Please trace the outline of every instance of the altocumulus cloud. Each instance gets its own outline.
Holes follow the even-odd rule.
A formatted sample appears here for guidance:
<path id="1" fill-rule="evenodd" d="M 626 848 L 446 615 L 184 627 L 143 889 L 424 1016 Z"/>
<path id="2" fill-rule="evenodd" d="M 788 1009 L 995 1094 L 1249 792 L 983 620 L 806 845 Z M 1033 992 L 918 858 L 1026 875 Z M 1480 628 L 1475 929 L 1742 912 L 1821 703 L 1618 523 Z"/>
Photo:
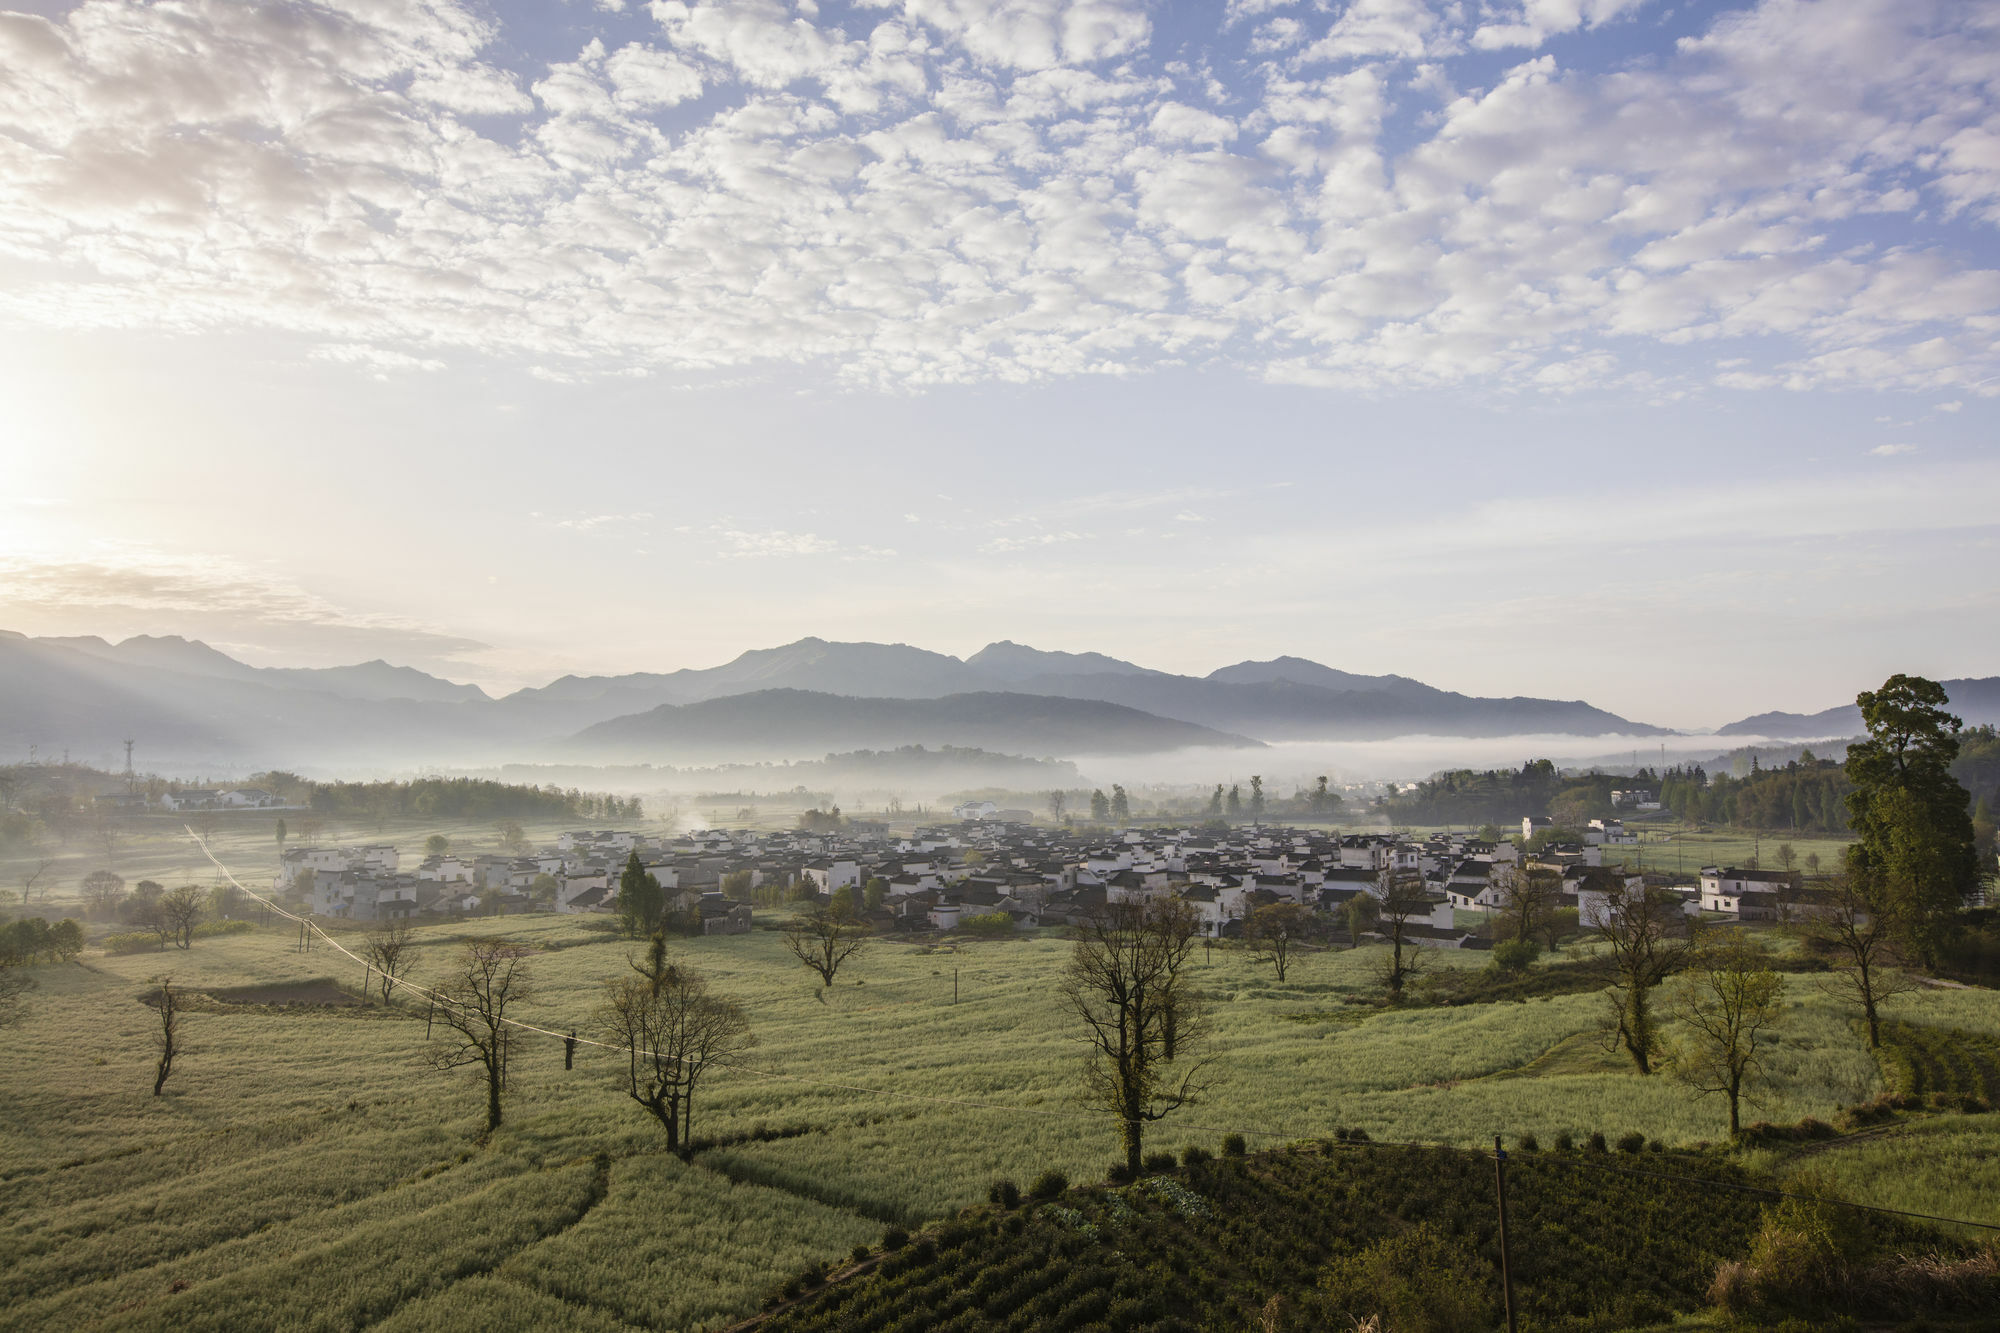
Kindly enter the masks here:
<path id="1" fill-rule="evenodd" d="M 292 330 L 323 342 L 321 355 L 374 374 L 429 370 L 456 354 L 523 358 L 551 379 L 805 364 L 858 383 L 909 387 L 1224 363 L 1282 382 L 1387 388 L 1477 382 L 1544 392 L 1683 381 L 1799 388 L 1847 385 L 1988 393 L 2000 382 L 2000 274 L 1973 261 L 2000 217 L 2000 10 L 1942 0 L 1762 0 L 1626 66 L 1562 65 L 1547 44 L 1584 52 L 1601 32 L 1654 21 L 1640 0 L 1234 2 L 1215 9 L 1203 52 L 1159 39 L 1143 0 L 671 0 L 562 13 L 601 28 L 572 58 L 527 66 L 483 5 L 369 0 L 88 0 L 56 18 L 0 13 L 0 251 L 13 265 L 0 317 L 42 326 Z"/>

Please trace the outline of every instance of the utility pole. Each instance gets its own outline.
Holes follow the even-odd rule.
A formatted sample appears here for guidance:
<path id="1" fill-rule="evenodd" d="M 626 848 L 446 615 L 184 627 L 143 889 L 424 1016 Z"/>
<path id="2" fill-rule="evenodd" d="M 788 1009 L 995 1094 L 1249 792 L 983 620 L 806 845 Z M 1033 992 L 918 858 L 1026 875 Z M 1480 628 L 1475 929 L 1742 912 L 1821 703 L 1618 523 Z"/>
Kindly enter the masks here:
<path id="1" fill-rule="evenodd" d="M 1500 1262 L 1506 1320 L 1509 1333 L 1517 1333 L 1516 1315 L 1511 1281 L 1505 1168 L 1506 1156 L 1500 1136 L 1496 1135 L 1494 1141 L 1494 1152 L 1499 1226 Z"/>
<path id="2" fill-rule="evenodd" d="M 130 795 L 135 789 L 135 776 L 132 757 L 135 742 L 131 739 L 127 739 L 123 742 L 126 754 L 126 759 L 124 776 L 127 782 L 127 791 Z"/>

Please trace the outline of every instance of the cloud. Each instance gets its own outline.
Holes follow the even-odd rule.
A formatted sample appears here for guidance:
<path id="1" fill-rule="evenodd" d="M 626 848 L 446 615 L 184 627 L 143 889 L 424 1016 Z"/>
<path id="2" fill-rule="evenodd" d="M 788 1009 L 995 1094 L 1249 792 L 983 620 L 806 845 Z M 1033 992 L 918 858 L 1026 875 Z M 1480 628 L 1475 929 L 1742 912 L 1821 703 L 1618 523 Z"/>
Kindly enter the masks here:
<path id="1" fill-rule="evenodd" d="M 307 353 L 313 359 L 365 368 L 376 372 L 376 378 L 385 379 L 393 372 L 435 372 L 445 369 L 445 362 L 432 358 L 421 358 L 405 353 L 364 344 L 330 343 L 316 346 Z"/>
<path id="2" fill-rule="evenodd" d="M 990 554 L 1004 554 L 1085 540 L 1085 535 L 1072 531 L 1038 533 L 1031 535 L 993 538 L 979 546 L 980 552 Z"/>
<path id="3" fill-rule="evenodd" d="M 1967 395 L 2000 392 L 2000 276 L 1977 242 L 2000 217 L 2000 26 L 1980 9 L 1933 0 L 1840 0 L 1769 0 L 1728 12 L 1646 60 L 1591 71 L 1541 54 L 1496 75 L 1454 62 L 1469 47 L 1531 46 L 1632 18 L 1626 0 L 1521 0 L 1470 26 L 1461 7 L 1410 0 L 1234 4 L 1215 21 L 1214 42 L 1279 42 L 1290 55 L 1231 85 L 1154 49 L 1148 6 L 1133 0 L 871 0 L 833 18 L 777 0 L 654 0 L 646 41 L 589 40 L 572 60 L 503 67 L 501 32 L 470 3 L 91 0 L 56 19 L 0 14 L 0 319 L 58 329 L 284 330 L 320 341 L 318 356 L 373 376 L 439 368 L 459 355 L 504 358 L 551 382 L 583 385 L 617 372 L 712 377 L 793 363 L 845 382 L 905 388 L 1220 365 L 1278 382 L 1393 390 L 1470 383 L 1561 393 L 1615 385 L 1804 390 L 1857 387 Z M 1960 245 L 1918 215 L 1973 229 Z"/>
<path id="4" fill-rule="evenodd" d="M 1916 452 L 1918 447 L 1914 443 L 1900 442 L 1875 446 L 1868 451 L 1872 456 L 1888 457 L 1904 455 Z"/>
<path id="5" fill-rule="evenodd" d="M 655 515 L 649 512 L 634 512 L 630 513 L 608 513 L 556 520 L 552 525 L 560 529 L 579 531 L 588 531 L 609 526 L 626 526 L 651 521 Z"/>
<path id="6" fill-rule="evenodd" d="M 354 613 L 277 575 L 219 559 L 172 555 L 141 545 L 101 543 L 89 552 L 0 555 L 0 617 L 10 627 L 35 634 L 178 634 L 202 638 L 231 651 L 295 662 L 345 662 L 380 657 L 413 664 L 457 668 L 463 655 L 485 652 L 487 643 L 438 631 L 400 617 Z"/>
<path id="7" fill-rule="evenodd" d="M 1523 0 L 1503 9 L 1503 21 L 1481 25 L 1473 35 L 1472 44 L 1479 49 L 1494 50 L 1516 47 L 1538 47 L 1551 36 L 1572 32 L 1582 28 L 1595 28 L 1607 22 L 1636 12 L 1647 0 Z"/>
<path id="8" fill-rule="evenodd" d="M 746 529 L 726 521 L 701 527 L 689 525 L 676 528 L 677 532 L 703 538 L 712 544 L 710 553 L 715 559 L 728 560 L 830 556 L 842 560 L 870 560 L 895 557 L 898 552 L 889 548 L 847 543 L 809 531 Z"/>

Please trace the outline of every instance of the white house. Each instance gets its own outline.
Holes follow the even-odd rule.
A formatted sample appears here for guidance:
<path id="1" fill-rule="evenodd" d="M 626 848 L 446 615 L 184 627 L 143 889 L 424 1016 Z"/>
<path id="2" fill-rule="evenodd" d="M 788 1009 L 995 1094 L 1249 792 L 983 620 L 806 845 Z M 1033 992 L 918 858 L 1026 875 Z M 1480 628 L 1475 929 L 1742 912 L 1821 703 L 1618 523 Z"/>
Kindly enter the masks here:
<path id="1" fill-rule="evenodd" d="M 953 818 L 963 821 L 987 821 L 996 819 L 999 815 L 999 808 L 993 801 L 974 801 L 955 805 L 952 809 Z"/>
<path id="2" fill-rule="evenodd" d="M 1700 906 L 1703 911 L 1735 915 L 1744 920 L 1776 920 L 1780 890 L 1792 888 L 1793 878 L 1791 872 L 1742 869 L 1731 867 L 1705 867 L 1700 874 Z"/>

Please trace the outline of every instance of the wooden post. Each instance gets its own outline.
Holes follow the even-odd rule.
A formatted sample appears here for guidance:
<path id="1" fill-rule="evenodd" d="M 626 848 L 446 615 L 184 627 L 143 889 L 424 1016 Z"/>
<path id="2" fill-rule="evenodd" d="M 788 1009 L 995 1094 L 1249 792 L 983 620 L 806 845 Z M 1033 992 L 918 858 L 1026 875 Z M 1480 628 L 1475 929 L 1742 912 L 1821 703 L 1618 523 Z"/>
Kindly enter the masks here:
<path id="1" fill-rule="evenodd" d="M 953 1003 L 955 1006 L 958 1001 L 959 989 L 959 969 L 954 967 L 954 980 Z"/>
<path id="2" fill-rule="evenodd" d="M 427 1003 L 426 1026 L 426 1040 L 431 1039 L 432 1029 L 432 1023 L 435 1006 L 435 996 L 430 996 Z"/>
<path id="3" fill-rule="evenodd" d="M 565 1071 L 573 1069 L 573 1059 L 577 1043 L 577 1037 L 573 1028 L 564 1040 L 565 1052 Z"/>
<path id="4" fill-rule="evenodd" d="M 1494 1142 L 1499 1228 L 1500 1262 L 1506 1320 L 1509 1333 L 1517 1333 L 1516 1315 L 1511 1281 L 1505 1167 L 1506 1156 L 1500 1136 L 1496 1135 Z"/>

